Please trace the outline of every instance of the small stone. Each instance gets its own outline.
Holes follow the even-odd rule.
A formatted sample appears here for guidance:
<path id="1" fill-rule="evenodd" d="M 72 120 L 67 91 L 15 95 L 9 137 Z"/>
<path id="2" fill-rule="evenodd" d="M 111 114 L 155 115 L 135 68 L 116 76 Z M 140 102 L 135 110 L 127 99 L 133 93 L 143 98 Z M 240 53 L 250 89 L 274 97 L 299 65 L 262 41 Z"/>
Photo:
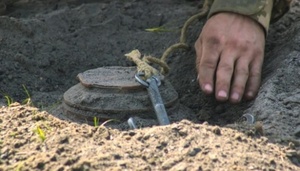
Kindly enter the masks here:
<path id="1" fill-rule="evenodd" d="M 68 143 L 69 143 L 69 137 L 67 136 L 64 136 L 60 137 L 59 143 L 61 144 Z"/>
<path id="2" fill-rule="evenodd" d="M 187 163 L 181 162 L 183 163 L 180 163 L 171 168 L 170 170 L 182 171 L 186 171 L 188 167 Z"/>
<path id="3" fill-rule="evenodd" d="M 214 154 L 210 153 L 209 156 L 210 159 L 214 162 L 216 162 L 218 159 L 216 154 Z"/>
<path id="4" fill-rule="evenodd" d="M 130 136 L 134 136 L 136 133 L 132 131 L 130 132 L 129 133 Z"/>
<path id="5" fill-rule="evenodd" d="M 150 135 L 146 135 L 142 138 L 145 140 L 148 140 L 150 137 Z"/>
<path id="6" fill-rule="evenodd" d="M 127 135 L 123 137 L 126 139 L 124 140 L 130 140 L 131 138 L 131 136 Z"/>
<path id="7" fill-rule="evenodd" d="M 241 135 L 237 134 L 236 134 L 234 138 L 235 140 L 242 141 L 242 139 Z"/>
<path id="8" fill-rule="evenodd" d="M 190 141 L 188 141 L 184 143 L 183 147 L 186 148 L 187 148 L 191 145 Z"/>
<path id="9" fill-rule="evenodd" d="M 276 160 L 274 159 L 270 159 L 269 163 L 272 168 L 276 168 Z"/>
<path id="10" fill-rule="evenodd" d="M 167 170 L 173 167 L 174 165 L 183 160 L 181 157 L 173 157 L 175 158 L 170 158 L 165 161 L 162 165 L 162 168 L 165 170 Z"/>
<path id="11" fill-rule="evenodd" d="M 179 135 L 184 137 L 185 136 L 189 135 L 188 134 L 187 130 L 183 129 L 182 129 L 178 131 Z"/>
<path id="12" fill-rule="evenodd" d="M 188 154 L 189 156 L 193 156 L 192 157 L 197 155 L 201 150 L 200 148 L 195 148 L 191 150 Z"/>
<path id="13" fill-rule="evenodd" d="M 295 148 L 295 144 L 293 142 L 289 142 L 288 145 L 289 150 L 290 149 L 294 149 Z"/>
<path id="14" fill-rule="evenodd" d="M 206 121 L 201 124 L 205 125 L 209 125 L 210 124 Z"/>
<path id="15" fill-rule="evenodd" d="M 216 128 L 213 128 L 212 132 L 216 134 L 217 135 L 221 135 L 221 131 L 219 127 L 214 127 Z"/>

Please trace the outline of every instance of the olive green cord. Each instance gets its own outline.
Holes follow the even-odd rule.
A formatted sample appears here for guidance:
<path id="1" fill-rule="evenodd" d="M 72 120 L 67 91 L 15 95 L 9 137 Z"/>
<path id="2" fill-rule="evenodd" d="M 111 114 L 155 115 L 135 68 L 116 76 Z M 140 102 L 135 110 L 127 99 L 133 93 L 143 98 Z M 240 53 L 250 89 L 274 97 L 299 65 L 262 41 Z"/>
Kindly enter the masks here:
<path id="1" fill-rule="evenodd" d="M 184 24 L 181 30 L 180 41 L 181 42 L 172 45 L 165 50 L 161 57 L 162 58 L 151 57 L 153 56 L 147 56 L 141 57 L 141 53 L 137 50 L 133 50 L 133 51 L 125 55 L 128 59 L 134 62 L 137 66 L 137 70 L 138 72 L 142 72 L 146 75 L 144 76 L 146 79 L 154 75 L 158 75 L 160 73 L 164 75 L 168 74 L 170 69 L 170 68 L 166 62 L 168 56 L 174 51 L 178 49 L 188 49 L 189 47 L 190 46 L 186 43 L 187 31 L 189 26 L 196 20 L 206 16 L 212 3 L 212 0 L 205 0 L 205 1 L 201 10 L 199 13 L 189 18 Z M 159 71 L 150 65 L 150 63 L 155 64 L 157 64 L 160 68 L 160 72 Z"/>

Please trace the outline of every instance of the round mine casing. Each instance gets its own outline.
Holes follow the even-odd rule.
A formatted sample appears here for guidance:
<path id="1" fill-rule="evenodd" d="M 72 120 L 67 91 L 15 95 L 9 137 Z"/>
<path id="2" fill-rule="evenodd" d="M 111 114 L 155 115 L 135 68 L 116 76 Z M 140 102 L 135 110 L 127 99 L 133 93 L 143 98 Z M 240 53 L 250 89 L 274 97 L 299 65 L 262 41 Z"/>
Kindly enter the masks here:
<path id="1" fill-rule="evenodd" d="M 135 81 L 136 67 L 102 67 L 83 72 L 83 73 L 78 74 L 77 78 L 79 79 L 80 83 L 72 87 L 64 93 L 63 100 L 63 105 L 65 116 L 73 120 L 88 121 L 92 121 L 94 117 L 96 117 L 101 120 L 113 119 L 120 120 L 128 119 L 129 117 L 136 116 L 143 118 L 156 118 L 146 87 Z M 170 83 L 165 79 L 159 87 L 159 88 L 163 101 L 167 111 L 173 107 L 178 102 L 178 94 Z"/>

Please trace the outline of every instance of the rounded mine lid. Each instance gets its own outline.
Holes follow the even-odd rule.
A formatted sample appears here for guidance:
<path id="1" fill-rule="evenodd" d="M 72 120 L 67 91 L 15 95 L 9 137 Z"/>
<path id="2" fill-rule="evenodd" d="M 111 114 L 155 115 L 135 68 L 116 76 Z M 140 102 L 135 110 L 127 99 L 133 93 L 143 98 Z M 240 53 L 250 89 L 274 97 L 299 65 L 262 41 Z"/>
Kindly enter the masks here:
<path id="1" fill-rule="evenodd" d="M 93 87 L 114 89 L 132 89 L 141 88 L 141 87 L 140 83 L 136 82 L 135 79 L 136 67 L 127 67 L 115 66 L 111 66 L 109 67 L 102 67 L 85 71 L 86 72 L 80 73 L 77 76 L 78 80 L 79 78 L 80 83 L 86 87 Z"/>
<path id="2" fill-rule="evenodd" d="M 110 119 L 119 119 L 131 116 L 138 116 L 142 117 L 152 116 L 148 113 L 154 113 L 152 104 L 145 86 L 140 85 L 135 79 L 136 67 L 103 67 L 86 71 L 77 75 L 80 82 L 76 85 L 75 85 L 65 92 L 63 98 L 63 102 L 65 113 L 69 118 L 77 118 L 81 120 L 91 120 L 91 118 L 95 117 Z M 159 90 L 164 104 L 166 108 L 169 108 L 176 104 L 178 99 L 178 95 L 176 91 L 170 83 L 165 79 L 159 87 Z"/>

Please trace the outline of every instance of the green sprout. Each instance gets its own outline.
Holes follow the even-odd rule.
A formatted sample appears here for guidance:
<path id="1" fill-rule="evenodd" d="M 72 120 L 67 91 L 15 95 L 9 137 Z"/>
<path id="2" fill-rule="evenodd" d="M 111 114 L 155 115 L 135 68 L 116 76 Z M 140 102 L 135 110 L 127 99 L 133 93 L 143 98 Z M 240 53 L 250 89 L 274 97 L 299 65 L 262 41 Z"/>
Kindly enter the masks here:
<path id="1" fill-rule="evenodd" d="M 21 171 L 24 166 L 24 162 L 22 162 L 24 161 L 20 162 L 17 164 L 16 171 Z"/>
<path id="2" fill-rule="evenodd" d="M 45 133 L 38 125 L 35 131 L 34 129 L 34 131 L 42 141 L 43 142 L 44 142 L 46 138 Z"/>
<path id="3" fill-rule="evenodd" d="M 161 27 L 156 27 L 145 29 L 145 31 L 152 32 L 172 32 L 172 30 L 167 29 L 163 26 L 159 26 Z"/>
<path id="4" fill-rule="evenodd" d="M 28 105 L 32 104 L 31 96 L 28 90 L 25 85 L 22 85 L 25 93 L 26 93 L 27 97 L 25 100 L 23 100 L 22 104 L 27 104 Z"/>
<path id="5" fill-rule="evenodd" d="M 97 127 L 99 126 L 99 118 L 96 117 L 96 115 L 93 119 L 94 123 L 94 126 Z"/>
<path id="6" fill-rule="evenodd" d="M 94 126 L 96 127 L 100 127 L 98 126 L 102 127 L 106 125 L 104 124 L 106 124 L 113 121 L 117 122 L 121 122 L 120 121 L 115 119 L 111 119 L 107 120 L 100 124 L 102 125 L 99 125 L 99 123 L 100 119 L 96 117 L 93 118 Z"/>
<path id="7" fill-rule="evenodd" d="M 9 136 L 15 138 L 18 134 L 18 132 L 11 132 Z"/>
<path id="8" fill-rule="evenodd" d="M 102 125 L 99 125 L 100 119 L 95 116 L 93 119 L 93 122 L 95 127 L 100 127 L 98 126 L 102 127 L 106 125 L 104 124 L 106 124 L 113 121 L 117 122 L 121 122 L 120 121 L 115 119 L 111 119 L 107 120 L 102 123 L 100 124 Z"/>
<path id="9" fill-rule="evenodd" d="M 3 96 L 5 97 L 7 104 L 8 107 L 11 106 L 12 103 L 14 103 L 13 99 L 9 96 L 7 95 Z"/>

